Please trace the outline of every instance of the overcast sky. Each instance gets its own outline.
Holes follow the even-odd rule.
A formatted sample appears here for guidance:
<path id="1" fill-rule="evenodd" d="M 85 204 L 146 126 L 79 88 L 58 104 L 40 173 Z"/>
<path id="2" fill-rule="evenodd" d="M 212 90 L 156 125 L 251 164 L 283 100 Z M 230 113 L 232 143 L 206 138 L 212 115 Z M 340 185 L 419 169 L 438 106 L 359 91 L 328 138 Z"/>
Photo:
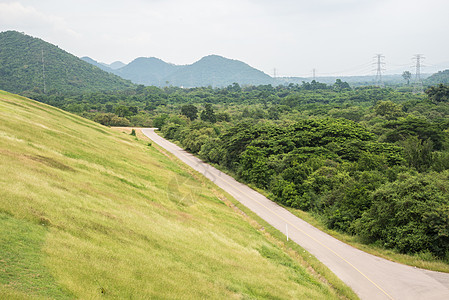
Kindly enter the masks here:
<path id="1" fill-rule="evenodd" d="M 373 56 L 378 53 L 385 55 L 386 70 L 409 69 L 414 54 L 424 54 L 427 65 L 449 62 L 449 0 L 232 0 L 223 1 L 215 0 L 97 0 L 28 0 L 10 1 L 0 0 L 0 31 L 15 30 L 46 40 L 79 57 L 88 56 L 98 61 L 109 63 L 119 60 L 127 63 L 138 57 L 156 57 L 175 64 L 190 64 L 209 54 L 215 54 L 242 61 L 273 76 L 274 67 L 278 76 L 311 76 L 312 70 L 316 68 L 316 76 L 374 74 Z"/>

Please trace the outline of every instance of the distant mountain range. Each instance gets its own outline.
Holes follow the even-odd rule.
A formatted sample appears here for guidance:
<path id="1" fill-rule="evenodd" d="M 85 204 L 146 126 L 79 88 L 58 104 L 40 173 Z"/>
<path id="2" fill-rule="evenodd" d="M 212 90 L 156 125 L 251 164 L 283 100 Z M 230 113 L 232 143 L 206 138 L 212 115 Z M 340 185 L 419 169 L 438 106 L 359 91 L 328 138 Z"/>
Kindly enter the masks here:
<path id="1" fill-rule="evenodd" d="M 281 77 L 273 78 L 263 72 L 251 67 L 245 63 L 237 60 L 228 59 L 217 55 L 209 55 L 192 64 L 181 66 L 167 63 L 158 58 L 152 57 L 147 58 L 143 57 L 138 58 L 121 68 L 113 69 L 88 57 L 83 57 L 82 59 L 100 68 L 129 80 L 136 84 L 160 86 L 169 86 L 194 87 L 205 86 L 222 87 L 237 83 L 241 85 L 252 85 L 271 84 L 273 85 L 298 84 L 311 81 L 315 78 L 309 77 Z M 376 84 L 376 75 L 366 75 L 364 76 L 340 76 L 318 77 L 315 79 L 321 83 L 332 84 L 338 79 L 345 81 L 354 86 L 372 85 Z M 391 85 L 405 84 L 402 74 L 387 74 L 382 76 L 384 84 Z M 432 74 L 426 73 L 421 75 L 421 79 L 428 85 L 435 84 L 435 80 L 446 80 L 444 76 L 427 80 Z"/>
<path id="2" fill-rule="evenodd" d="M 106 72 L 83 61 L 77 57 L 63 50 L 56 46 L 37 38 L 15 31 L 0 32 L 0 89 L 16 93 L 27 91 L 43 92 L 56 91 L 69 91 L 73 92 L 122 90 L 134 86 L 131 82 L 113 74 Z"/>
<path id="3" fill-rule="evenodd" d="M 243 62 L 226 58 L 216 55 L 209 55 L 190 65 L 176 65 L 165 62 L 160 59 L 152 57 L 141 57 L 134 60 L 130 63 L 119 68 L 114 69 L 88 57 L 82 57 L 83 60 L 102 69 L 132 81 L 133 83 L 146 85 L 163 86 L 173 85 L 171 86 L 194 87 L 205 86 L 222 87 L 237 83 L 244 85 L 276 84 L 276 80 L 263 72 L 252 67 Z"/>
<path id="4" fill-rule="evenodd" d="M 14 31 L 0 32 L 0 89 L 16 93 L 27 91 L 43 92 L 53 91 L 66 91 L 75 92 L 124 90 L 138 84 L 160 86 L 199 87 L 204 86 L 223 87 L 237 83 L 241 85 L 281 85 L 293 83 L 300 84 L 304 81 L 309 82 L 314 78 L 289 77 L 273 78 L 261 71 L 254 68 L 243 62 L 216 55 L 209 55 L 189 65 L 175 65 L 154 57 L 140 57 L 127 64 L 118 61 L 111 64 L 100 63 L 88 57 L 79 58 L 45 41 Z M 333 84 L 337 78 L 347 82 L 354 86 L 361 85 L 371 85 L 375 83 L 375 76 L 351 76 L 347 77 L 320 77 L 315 79 L 321 83 Z M 430 85 L 449 82 L 449 71 L 443 71 L 429 77 L 431 74 L 423 74 L 422 78 L 430 77 L 424 84 Z M 399 75 L 384 75 L 384 82 L 391 84 L 404 84 L 403 78 Z"/>

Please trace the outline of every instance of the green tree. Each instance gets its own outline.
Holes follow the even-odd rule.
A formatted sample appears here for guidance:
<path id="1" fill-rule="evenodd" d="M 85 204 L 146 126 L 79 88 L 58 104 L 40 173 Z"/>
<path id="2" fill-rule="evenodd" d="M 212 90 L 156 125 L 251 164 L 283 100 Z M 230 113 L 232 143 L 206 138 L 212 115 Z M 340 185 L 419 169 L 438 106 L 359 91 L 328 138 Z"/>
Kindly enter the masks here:
<path id="1" fill-rule="evenodd" d="M 449 86 L 441 84 L 437 86 L 433 86 L 426 90 L 426 93 L 431 101 L 435 103 L 442 102 L 449 102 Z"/>
<path id="2" fill-rule="evenodd" d="M 354 228 L 359 235 L 368 242 L 374 242 L 388 248 L 394 248 L 403 253 L 417 253 L 423 251 L 428 251 L 439 257 L 447 257 L 449 241 L 449 196 L 448 192 L 449 172 L 442 173 L 416 174 L 402 173 L 395 182 L 387 183 L 376 190 L 372 195 L 372 205 L 355 224 Z"/>
<path id="3" fill-rule="evenodd" d="M 424 141 L 415 136 L 410 136 L 402 143 L 404 148 L 404 157 L 407 162 L 409 167 L 414 167 L 417 171 L 422 172 L 427 171 L 433 162 L 433 154 L 432 156 L 433 145 L 432 140 L 428 139 Z"/>
<path id="4" fill-rule="evenodd" d="M 131 115 L 133 115 L 132 114 L 127 106 L 121 105 L 115 108 L 115 114 L 119 116 L 120 117 L 127 117 Z"/>
<path id="5" fill-rule="evenodd" d="M 389 100 L 385 101 L 378 101 L 376 105 L 374 106 L 374 110 L 376 114 L 384 117 L 388 120 L 391 120 L 396 119 L 404 115 L 404 113 L 402 110 L 402 106 L 398 104 L 396 104 Z"/>
<path id="6" fill-rule="evenodd" d="M 167 123 L 167 119 L 169 118 L 169 115 L 165 114 L 164 114 L 157 116 L 153 121 L 153 125 L 155 128 L 162 129 L 165 124 Z"/>
<path id="7" fill-rule="evenodd" d="M 412 75 L 409 71 L 404 71 L 402 74 L 403 79 L 407 82 L 407 84 L 408 86 Z"/>
<path id="8" fill-rule="evenodd" d="M 201 118 L 201 120 L 211 122 L 211 123 L 215 123 L 216 121 L 216 116 L 211 104 L 210 103 L 206 103 L 205 105 L 205 109 L 202 111 L 200 116 Z"/>
<path id="9" fill-rule="evenodd" d="M 186 104 L 181 107 L 181 114 L 186 116 L 187 117 L 192 121 L 198 118 L 198 111 L 197 107 L 192 104 Z"/>
<path id="10" fill-rule="evenodd" d="M 130 126 L 130 121 L 127 119 L 122 117 L 118 117 L 117 115 L 110 113 L 99 113 L 101 114 L 97 114 L 94 118 L 94 121 L 104 125 L 107 126 Z"/>
<path id="11" fill-rule="evenodd" d="M 336 79 L 336 81 L 333 86 L 333 89 L 337 91 L 350 90 L 351 90 L 350 85 L 346 82 L 344 82 L 340 79 Z"/>
<path id="12" fill-rule="evenodd" d="M 267 163 L 267 159 L 266 152 L 258 147 L 248 146 L 245 151 L 241 154 L 240 163 L 240 174 L 246 181 L 255 183 L 258 187 L 267 188 L 269 180 L 272 170 L 270 170 Z"/>
<path id="13" fill-rule="evenodd" d="M 129 106 L 128 108 L 130 115 L 134 115 L 138 114 L 138 107 L 136 106 Z"/>

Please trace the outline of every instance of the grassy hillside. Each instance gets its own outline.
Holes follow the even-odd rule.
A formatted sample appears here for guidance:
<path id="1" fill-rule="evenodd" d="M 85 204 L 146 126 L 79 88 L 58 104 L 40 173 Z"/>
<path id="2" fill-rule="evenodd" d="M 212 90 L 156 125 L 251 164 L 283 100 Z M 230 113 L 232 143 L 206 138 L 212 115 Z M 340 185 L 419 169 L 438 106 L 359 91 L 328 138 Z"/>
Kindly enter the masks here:
<path id="1" fill-rule="evenodd" d="M 224 196 L 200 176 L 182 167 L 173 159 L 146 142 L 119 131 L 115 131 L 52 107 L 4 92 L 0 92 L 0 232 L 0 298 L 69 298 L 94 299 L 102 297 L 123 299 L 166 298 L 238 298 L 331 299 L 339 296 L 328 284 L 312 275 L 295 259 L 283 252 L 279 243 L 271 239 L 226 205 Z"/>
<path id="2" fill-rule="evenodd" d="M 56 46 L 39 39 L 14 31 L 0 32 L 0 89 L 18 93 L 31 90 L 44 92 L 44 87 L 46 92 L 57 91 L 73 92 L 122 90 L 132 86 L 132 83 L 117 76 L 101 70 L 65 51 Z"/>

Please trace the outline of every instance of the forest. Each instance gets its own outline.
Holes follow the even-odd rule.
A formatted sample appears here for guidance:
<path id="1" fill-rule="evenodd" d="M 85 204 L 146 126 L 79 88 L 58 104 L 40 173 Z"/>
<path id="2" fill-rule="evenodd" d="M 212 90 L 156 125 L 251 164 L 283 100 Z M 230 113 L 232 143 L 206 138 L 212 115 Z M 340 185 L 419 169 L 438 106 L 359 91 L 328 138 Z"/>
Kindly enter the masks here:
<path id="1" fill-rule="evenodd" d="M 174 87 L 161 88 L 140 86 L 123 91 L 76 94 L 46 94 L 27 92 L 27 96 L 78 114 L 109 126 L 153 126 L 159 128 L 165 137 L 177 142 L 184 148 L 246 183 L 266 191 L 271 199 L 283 205 L 309 212 L 331 229 L 358 237 L 363 242 L 409 254 L 424 254 L 449 262 L 449 86 L 442 84 L 430 87 L 423 93 L 414 94 L 409 86 L 386 88 L 371 86 L 352 88 L 345 82 L 338 80 L 330 86 L 314 81 L 275 87 L 270 85 L 250 86 L 231 85 L 225 88 L 196 88 L 186 89 Z"/>

